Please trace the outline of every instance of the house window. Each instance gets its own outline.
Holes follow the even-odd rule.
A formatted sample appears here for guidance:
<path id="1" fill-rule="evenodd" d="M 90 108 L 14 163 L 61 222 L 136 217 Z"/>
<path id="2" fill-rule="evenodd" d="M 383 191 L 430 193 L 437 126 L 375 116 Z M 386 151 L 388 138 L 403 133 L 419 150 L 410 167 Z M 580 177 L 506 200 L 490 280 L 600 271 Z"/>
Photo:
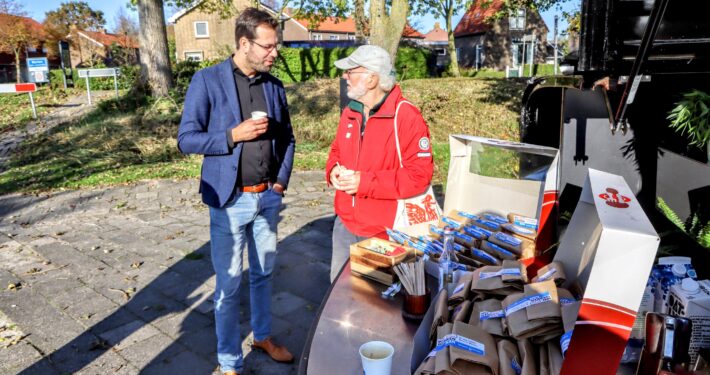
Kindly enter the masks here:
<path id="1" fill-rule="evenodd" d="M 339 36 L 337 35 L 330 35 L 329 38 L 331 40 L 339 40 Z"/>
<path id="2" fill-rule="evenodd" d="M 510 29 L 513 30 L 523 30 L 525 27 L 525 9 L 517 9 L 519 10 L 513 12 L 509 18 Z"/>
<path id="3" fill-rule="evenodd" d="M 458 63 L 461 63 L 462 59 L 462 52 L 461 48 L 456 48 L 457 60 Z"/>
<path id="4" fill-rule="evenodd" d="M 436 51 L 437 55 L 444 56 L 447 54 L 446 51 L 446 49 L 442 48 L 437 48 L 436 50 L 435 48 L 435 53 Z"/>
<path id="5" fill-rule="evenodd" d="M 27 47 L 26 49 L 28 53 L 33 53 L 37 52 L 37 49 L 34 47 Z"/>
<path id="6" fill-rule="evenodd" d="M 198 38 L 209 38 L 209 33 L 208 22 L 204 21 L 203 21 L 194 22 L 195 37 Z"/>
<path id="7" fill-rule="evenodd" d="M 313 34 L 312 37 L 313 40 L 320 41 L 322 40 L 322 35 L 320 34 Z"/>
<path id="8" fill-rule="evenodd" d="M 353 41 L 351 40 L 356 40 L 356 39 L 355 35 L 349 35 L 348 34 L 347 39 Z"/>
<path id="9" fill-rule="evenodd" d="M 185 52 L 185 60 L 190 61 L 202 61 L 203 59 L 203 52 L 201 51 L 198 51 L 194 52 Z"/>

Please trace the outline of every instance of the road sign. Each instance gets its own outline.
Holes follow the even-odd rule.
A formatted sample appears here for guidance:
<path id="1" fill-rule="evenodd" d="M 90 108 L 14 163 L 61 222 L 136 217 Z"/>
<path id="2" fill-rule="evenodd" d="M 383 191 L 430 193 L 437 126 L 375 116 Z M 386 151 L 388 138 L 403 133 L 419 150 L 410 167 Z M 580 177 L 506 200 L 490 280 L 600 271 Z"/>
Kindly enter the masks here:
<path id="1" fill-rule="evenodd" d="M 82 69 L 78 70 L 78 76 L 81 78 L 85 78 L 87 90 L 88 104 L 91 105 L 92 103 L 91 95 L 90 84 L 89 78 L 106 77 L 113 77 L 114 81 L 114 86 L 117 99 L 118 97 L 118 91 L 117 76 L 120 75 L 120 70 L 117 68 L 103 68 L 99 69 Z"/>
<path id="2" fill-rule="evenodd" d="M 79 78 L 84 78 L 105 77 L 112 77 L 115 75 L 120 75 L 119 69 L 115 68 L 102 68 L 100 69 L 82 69 L 78 70 Z"/>
<path id="3" fill-rule="evenodd" d="M 33 118 L 37 119 L 36 109 L 32 93 L 36 91 L 36 83 L 24 83 L 22 84 L 0 84 L 0 93 L 28 93 L 29 95 L 32 108 L 33 112 Z"/>
<path id="4" fill-rule="evenodd" d="M 27 64 L 29 79 L 32 82 L 48 82 L 49 74 L 49 68 L 48 59 L 45 57 L 38 58 L 27 58 Z"/>

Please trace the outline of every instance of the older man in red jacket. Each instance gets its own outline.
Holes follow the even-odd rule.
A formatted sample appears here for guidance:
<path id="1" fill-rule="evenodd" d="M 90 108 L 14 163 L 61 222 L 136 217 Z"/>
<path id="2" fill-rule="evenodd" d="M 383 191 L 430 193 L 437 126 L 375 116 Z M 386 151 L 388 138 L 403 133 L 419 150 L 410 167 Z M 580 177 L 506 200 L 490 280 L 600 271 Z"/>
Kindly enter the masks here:
<path id="1" fill-rule="evenodd" d="M 347 80 L 347 94 L 351 101 L 342 113 L 335 138 L 332 144 L 326 167 L 326 179 L 336 190 L 334 206 L 336 215 L 333 231 L 333 252 L 331 264 L 331 282 L 335 279 L 348 259 L 350 244 L 371 237 L 386 238 L 385 229 L 393 226 L 397 209 L 397 200 L 411 197 L 424 193 L 430 184 L 433 172 L 433 160 L 428 127 L 419 110 L 404 98 L 396 81 L 392 63 L 389 54 L 379 46 L 368 45 L 360 47 L 349 56 L 335 62 L 335 66 L 344 71 L 342 77 Z M 401 163 L 398 153 L 395 137 L 399 140 Z M 395 134 L 395 114 L 397 130 Z"/>

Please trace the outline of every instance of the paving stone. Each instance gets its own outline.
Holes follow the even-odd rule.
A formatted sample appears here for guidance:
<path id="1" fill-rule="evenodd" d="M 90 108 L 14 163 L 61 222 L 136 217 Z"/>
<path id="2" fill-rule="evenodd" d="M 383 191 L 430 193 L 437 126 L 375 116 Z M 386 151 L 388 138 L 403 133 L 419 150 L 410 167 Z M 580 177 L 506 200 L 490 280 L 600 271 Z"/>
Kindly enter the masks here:
<path id="1" fill-rule="evenodd" d="M 211 373 L 216 368 L 216 363 L 208 361 L 198 354 L 188 351 L 182 351 L 173 357 L 160 360 L 155 360 L 150 364 L 141 370 L 141 374 L 161 374 L 179 373 L 190 374 L 204 374 Z"/>
<path id="2" fill-rule="evenodd" d="M 165 360 L 170 360 L 180 353 L 187 350 L 187 347 L 182 344 L 177 342 L 172 338 L 162 333 L 159 333 L 147 339 L 125 347 L 117 351 L 120 356 L 124 358 L 134 366 L 142 369 L 152 363 L 156 362 L 161 363 Z"/>
<path id="3" fill-rule="evenodd" d="M 103 339 L 107 341 L 110 346 L 119 351 L 129 346 L 147 339 L 160 333 L 157 329 L 141 320 L 136 320 L 129 323 L 100 334 L 99 336 Z"/>
<path id="4" fill-rule="evenodd" d="M 213 324 L 213 320 L 212 316 L 207 316 L 195 310 L 190 310 L 171 314 L 157 321 L 152 323 L 157 328 L 163 333 L 175 339 L 186 333 L 205 329 Z"/>

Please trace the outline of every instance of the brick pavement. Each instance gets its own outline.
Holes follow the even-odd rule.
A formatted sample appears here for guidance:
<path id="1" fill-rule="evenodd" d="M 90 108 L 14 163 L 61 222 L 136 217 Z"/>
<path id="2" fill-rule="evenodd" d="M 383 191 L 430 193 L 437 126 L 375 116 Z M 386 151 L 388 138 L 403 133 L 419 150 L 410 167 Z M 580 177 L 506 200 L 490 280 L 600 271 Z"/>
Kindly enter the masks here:
<path id="1" fill-rule="evenodd" d="M 111 374 L 211 374 L 216 368 L 214 325 L 212 299 L 214 280 L 209 251 L 208 213 L 197 193 L 197 181 L 158 180 L 104 189 L 67 191 L 36 195 L 8 195 L 0 197 L 0 374 L 61 374 L 66 373 Z M 332 221 L 332 192 L 326 188 L 321 171 L 294 173 L 284 204 L 279 232 L 279 253 L 275 272 L 273 297 L 274 335 L 298 357 L 302 351 L 307 333 L 328 286 Z M 296 372 L 297 363 L 287 365 L 274 363 L 262 352 L 250 352 L 248 280 L 245 276 L 242 291 L 242 323 L 247 374 L 290 374 Z"/>

